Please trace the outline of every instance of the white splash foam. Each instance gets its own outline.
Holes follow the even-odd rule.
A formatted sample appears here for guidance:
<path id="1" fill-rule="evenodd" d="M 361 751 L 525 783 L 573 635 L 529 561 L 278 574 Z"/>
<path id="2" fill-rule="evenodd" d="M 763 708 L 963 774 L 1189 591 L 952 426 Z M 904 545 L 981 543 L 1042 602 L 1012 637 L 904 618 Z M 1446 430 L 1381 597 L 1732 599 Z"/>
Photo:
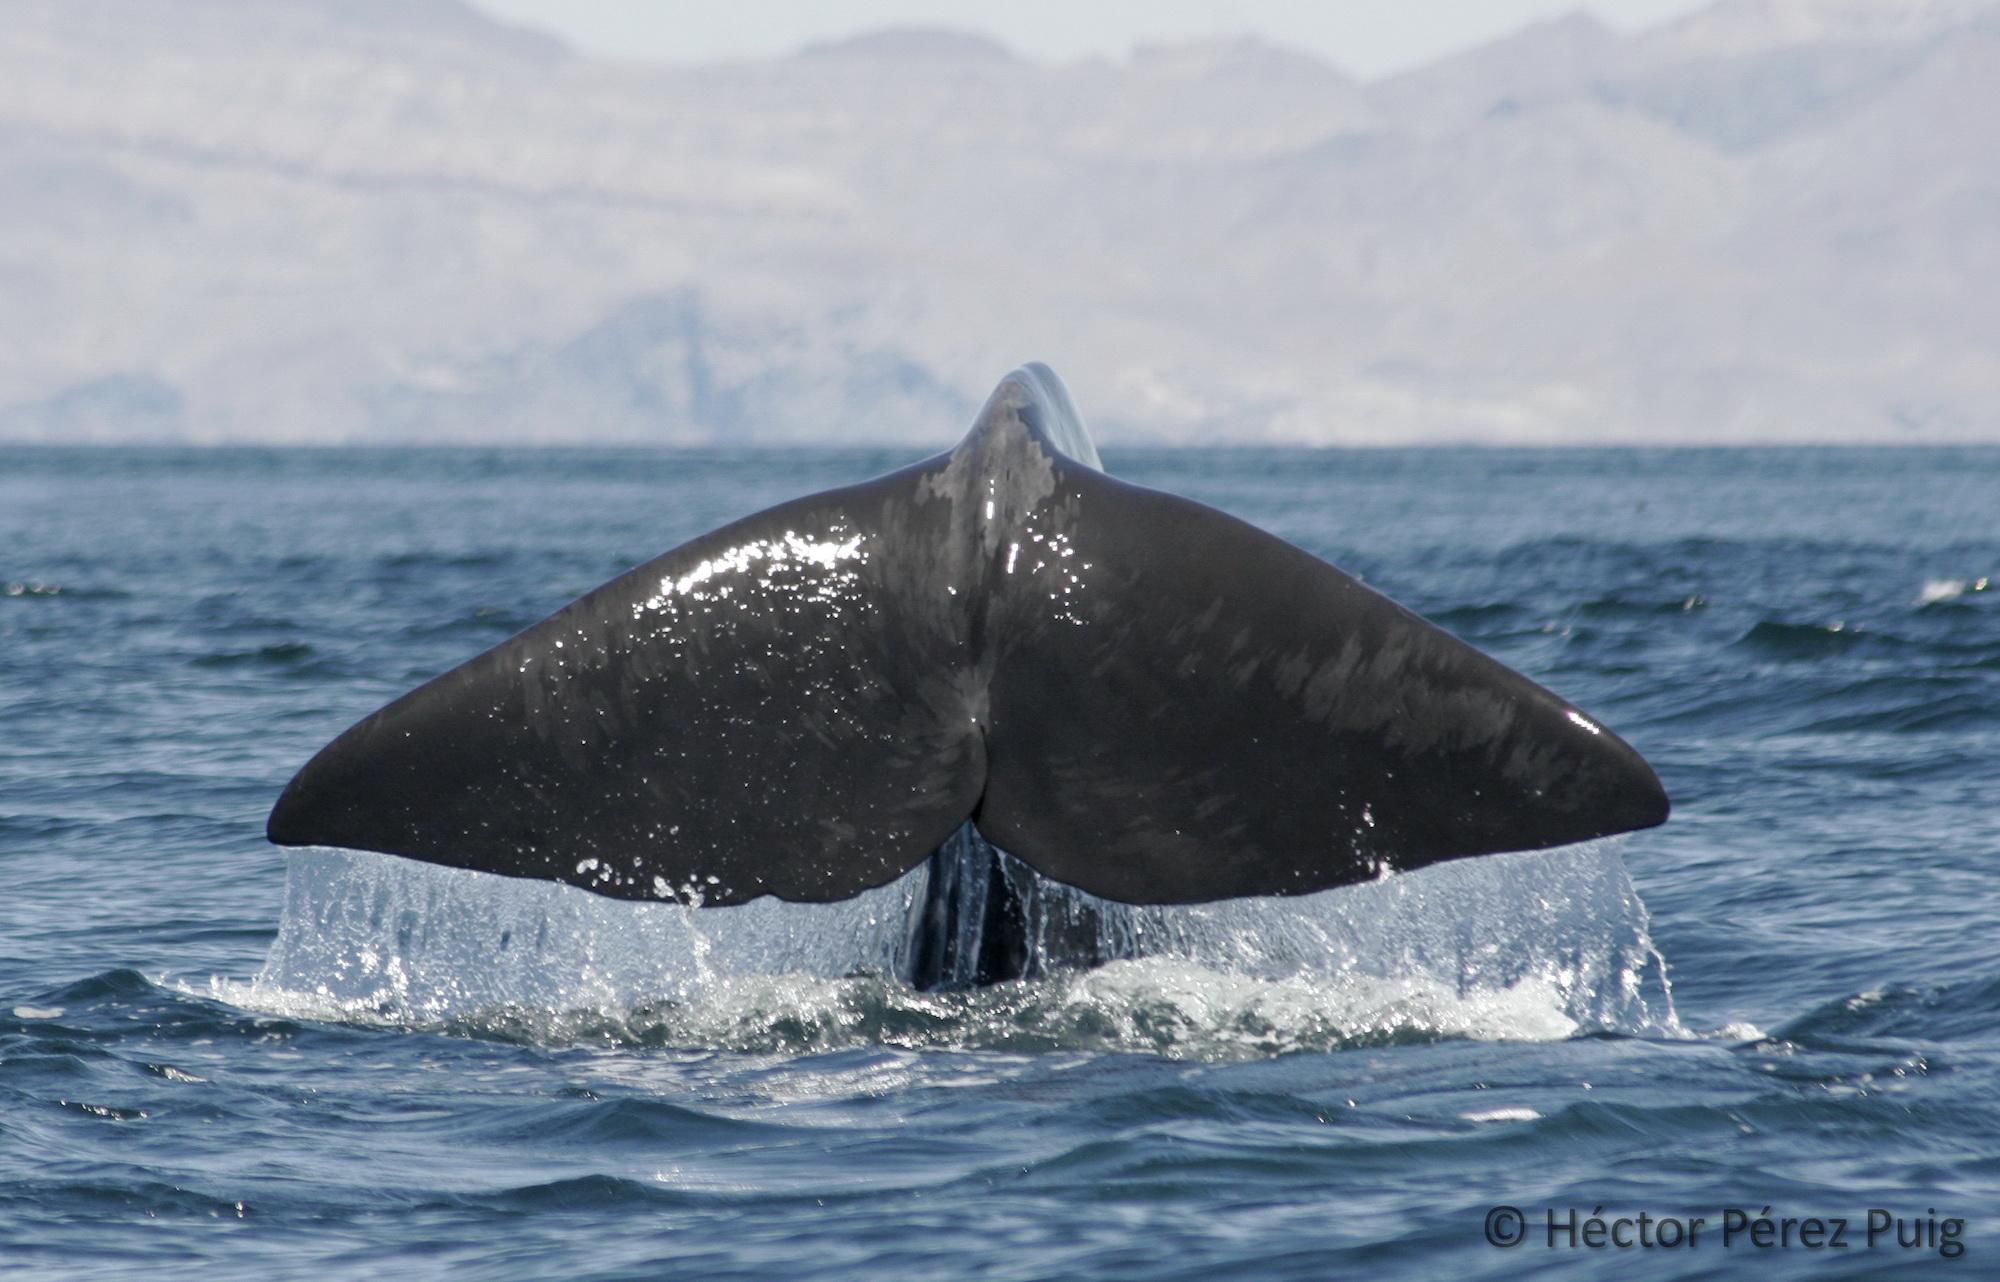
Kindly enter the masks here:
<path id="1" fill-rule="evenodd" d="M 690 999 L 719 976 L 807 973 L 837 975 L 863 969 L 887 969 L 916 884 L 910 878 L 833 905 L 793 905 L 767 899 L 736 907 L 705 909 L 611 900 L 560 884 L 449 869 L 383 855 L 311 849 L 289 855 L 286 902 L 277 938 L 255 985 L 325 999 L 344 1012 L 374 1010 L 400 1018 L 439 1021 L 494 1007 L 613 1010 L 648 1001 Z"/>
<path id="2" fill-rule="evenodd" d="M 1109 941 L 1126 961 L 968 993 L 919 993 L 892 978 L 910 904 L 923 894 L 923 871 L 837 905 L 796 905 L 767 900 L 723 910 L 612 901 L 560 884 L 503 878 L 364 853 L 307 850 L 291 854 L 285 910 L 269 959 L 252 982 L 211 981 L 208 992 L 234 1004 L 297 1018 L 437 1027 L 544 1042 L 603 1038 L 661 1044 L 792 1050 L 871 1044 L 942 1047 L 1134 1049 L 1180 1057 L 1227 1058 L 1409 1038 L 1556 1039 L 1595 1029 L 1683 1036 L 1644 910 L 1610 842 L 1560 850 L 1463 861 L 1322 894 L 1108 913 L 1122 938 Z"/>
<path id="3" fill-rule="evenodd" d="M 1425 979 L 1464 1000 L 1527 988 L 1544 993 L 1552 1008 L 1577 1029 L 1682 1036 L 1662 958 L 1650 940 L 1648 917 L 1611 840 L 1553 850 L 1460 860 L 1312 896 L 1234 900 L 1208 905 L 1140 910 L 1138 927 L 1151 936 L 1144 951 L 1190 956 L 1220 970 L 1271 976 L 1298 974 L 1383 981 Z"/>
<path id="4" fill-rule="evenodd" d="M 1919 606 L 1959 598 L 1969 592 L 1983 592 L 1989 590 L 1990 582 L 1988 578 L 1981 577 L 1973 580 L 1959 579 L 1928 579 L 1922 585 L 1918 599 Z"/>
<path id="5" fill-rule="evenodd" d="M 1335 977 L 1304 972 L 1281 978 L 1254 977 L 1169 958 L 1155 957 L 1114 962 L 1074 976 L 1061 988 L 1061 1008 L 1109 1022 L 1102 1035 L 1111 1044 L 1170 1052 L 1185 1045 L 1211 1055 L 1220 1050 L 1273 1054 L 1289 1050 L 1393 1040 L 1463 1037 L 1484 1040 L 1556 1040 L 1576 1034 L 1579 1026 L 1562 1011 L 1560 994 L 1544 981 L 1528 978 L 1508 987 L 1463 994 L 1426 975 L 1386 978 L 1355 975 Z"/>

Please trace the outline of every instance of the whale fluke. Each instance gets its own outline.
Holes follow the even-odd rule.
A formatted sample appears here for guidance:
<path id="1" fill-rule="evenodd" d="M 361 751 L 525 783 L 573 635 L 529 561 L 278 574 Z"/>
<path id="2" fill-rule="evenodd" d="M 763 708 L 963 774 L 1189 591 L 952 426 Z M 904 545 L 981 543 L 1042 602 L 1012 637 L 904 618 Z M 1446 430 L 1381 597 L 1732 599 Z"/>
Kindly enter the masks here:
<path id="1" fill-rule="evenodd" d="M 515 876 L 556 879 L 611 897 L 737 904 L 764 895 L 814 903 L 844 898 L 908 872 L 965 824 L 1042 875 L 1112 900 L 1157 904 L 1309 892 L 1453 858 L 1559 845 L 1662 823 L 1669 803 L 1652 770 L 1626 742 L 1560 698 L 1298 548 L 1209 507 L 1107 477 L 1059 379 L 1034 364 L 1005 378 L 955 449 L 875 480 L 789 502 L 700 537 L 621 576 L 361 721 L 314 757 L 286 787 L 267 824 L 272 842 L 366 849 Z"/>

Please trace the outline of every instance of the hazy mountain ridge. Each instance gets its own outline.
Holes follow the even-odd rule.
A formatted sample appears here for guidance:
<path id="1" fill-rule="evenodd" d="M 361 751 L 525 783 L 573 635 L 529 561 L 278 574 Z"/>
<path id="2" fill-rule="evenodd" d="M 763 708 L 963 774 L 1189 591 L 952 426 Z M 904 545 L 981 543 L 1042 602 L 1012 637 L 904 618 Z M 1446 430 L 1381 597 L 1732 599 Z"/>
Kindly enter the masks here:
<path id="1" fill-rule="evenodd" d="M 1196 441 L 2000 439 L 2000 304 L 1988 288 L 2000 261 L 2000 6 L 1968 0 L 1728 0 L 1676 23 L 1628 37 L 1583 17 L 1555 21 L 1407 75 L 1365 86 L 1303 55 L 1243 40 L 1143 49 L 1126 61 L 1037 67 L 976 36 L 883 32 L 768 63 L 661 70 L 600 65 L 450 1 L 16 0 L 0 57 L 0 437 L 24 439 L 615 441 L 947 440 L 999 372 L 1031 356 L 1055 362 L 1106 434 Z"/>

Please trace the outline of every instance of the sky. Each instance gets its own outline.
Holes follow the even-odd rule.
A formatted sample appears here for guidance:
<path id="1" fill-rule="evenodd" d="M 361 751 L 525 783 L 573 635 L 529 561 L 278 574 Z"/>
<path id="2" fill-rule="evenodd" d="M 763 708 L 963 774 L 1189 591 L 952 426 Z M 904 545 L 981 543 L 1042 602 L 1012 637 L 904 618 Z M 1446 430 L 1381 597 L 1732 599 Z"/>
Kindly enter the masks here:
<path id="1" fill-rule="evenodd" d="M 474 6 L 505 20 L 554 32 L 587 53 L 628 61 L 689 63 L 783 56 L 805 45 L 890 26 L 943 26 L 984 32 L 1036 61 L 1059 62 L 1094 55 L 1121 57 L 1136 43 L 1250 34 L 1309 51 L 1363 79 L 1392 74 L 1517 30 L 1531 22 L 1586 8 L 1613 26 L 1640 28 L 1702 6 L 1705 0 L 997 0 L 472 0 Z"/>

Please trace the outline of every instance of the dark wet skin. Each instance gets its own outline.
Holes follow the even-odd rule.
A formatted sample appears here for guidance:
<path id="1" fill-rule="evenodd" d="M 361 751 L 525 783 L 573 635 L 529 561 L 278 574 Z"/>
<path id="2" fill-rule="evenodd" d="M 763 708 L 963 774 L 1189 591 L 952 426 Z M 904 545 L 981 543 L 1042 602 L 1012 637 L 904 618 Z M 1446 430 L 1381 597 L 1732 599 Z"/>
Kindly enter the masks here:
<path id="1" fill-rule="evenodd" d="M 740 521 L 658 557 L 366 718 L 319 753 L 286 788 L 268 822 L 273 842 L 372 850 L 514 876 L 561 880 L 607 896 L 730 905 L 765 895 L 824 903 L 889 882 L 932 856 L 929 898 L 912 918 L 938 933 L 962 917 L 978 869 L 940 862 L 962 824 L 1042 877 L 1121 903 L 1179 903 L 1318 890 L 1453 858 L 1565 844 L 1663 823 L 1669 803 L 1651 769 L 1627 743 L 1565 701 L 1294 546 L 1208 507 L 1108 478 L 1059 380 L 1033 365 L 1006 378 L 953 451 L 863 484 L 802 498 Z M 920 983 L 1017 978 L 1029 964 L 1020 924 L 1035 914 L 1035 889 L 989 856 L 978 958 L 957 957 L 942 934 L 909 950 Z"/>

